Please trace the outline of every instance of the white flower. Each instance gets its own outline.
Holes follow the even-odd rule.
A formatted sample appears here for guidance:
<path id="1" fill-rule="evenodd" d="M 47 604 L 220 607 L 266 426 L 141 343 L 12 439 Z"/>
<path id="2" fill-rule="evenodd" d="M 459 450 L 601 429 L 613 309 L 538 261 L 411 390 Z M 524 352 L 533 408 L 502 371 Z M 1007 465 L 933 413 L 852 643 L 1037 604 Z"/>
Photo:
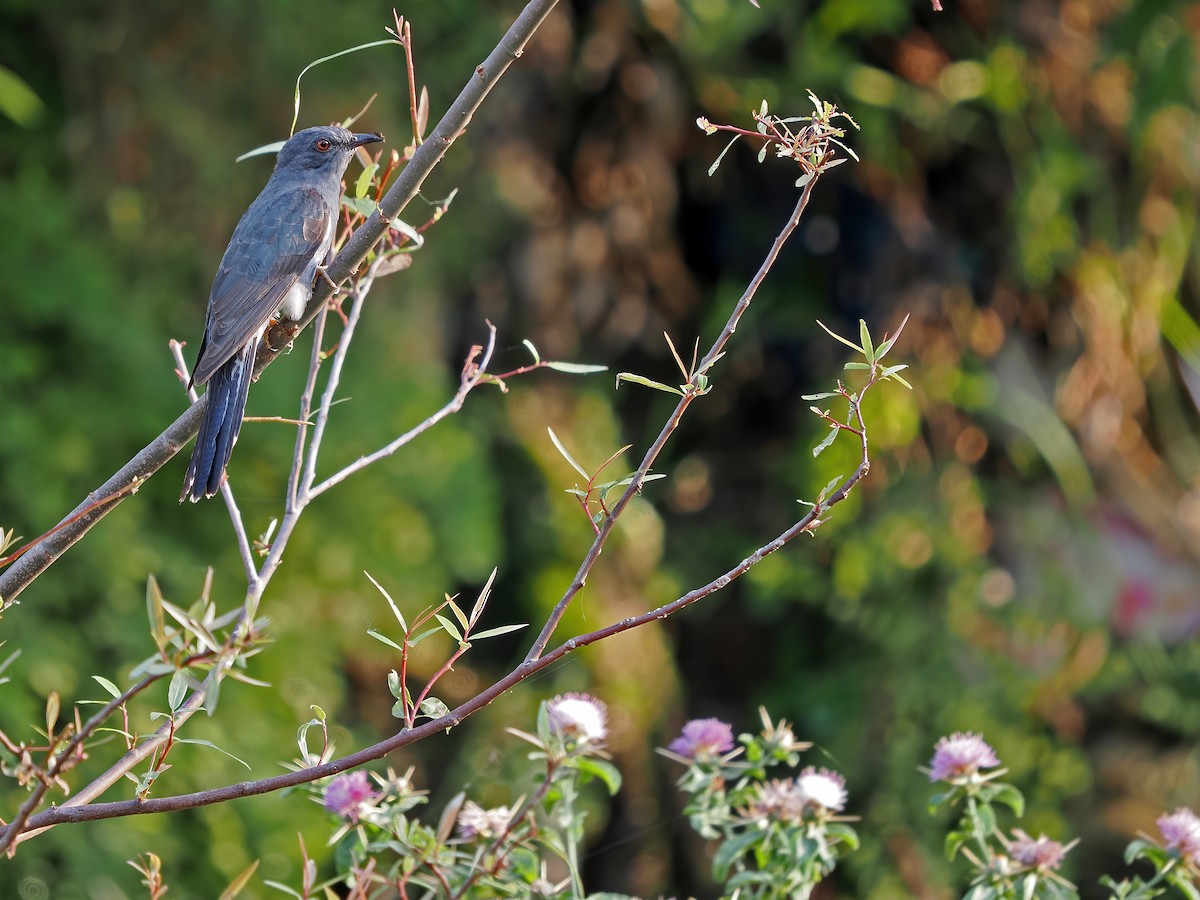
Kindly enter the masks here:
<path id="1" fill-rule="evenodd" d="M 844 778 L 839 774 L 823 768 L 819 770 L 811 766 L 803 769 L 797 780 L 797 785 L 808 806 L 836 812 L 843 809 L 847 800 Z"/>
<path id="2" fill-rule="evenodd" d="M 586 694 L 569 693 L 556 696 L 547 702 L 547 713 L 551 731 L 560 735 L 573 738 L 580 743 L 599 743 L 604 741 L 607 735 L 606 708 L 602 702 Z"/>

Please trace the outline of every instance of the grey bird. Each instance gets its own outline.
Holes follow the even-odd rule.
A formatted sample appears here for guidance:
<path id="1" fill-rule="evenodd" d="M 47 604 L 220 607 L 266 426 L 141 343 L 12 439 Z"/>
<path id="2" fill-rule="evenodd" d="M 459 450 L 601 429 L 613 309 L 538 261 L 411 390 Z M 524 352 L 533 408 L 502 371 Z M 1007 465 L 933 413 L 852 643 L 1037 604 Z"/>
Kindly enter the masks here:
<path id="1" fill-rule="evenodd" d="M 189 386 L 208 383 L 206 408 L 180 496 L 195 501 L 218 493 L 242 423 L 257 350 L 273 316 L 294 321 L 300 319 L 310 298 L 319 269 L 328 262 L 337 225 L 341 194 L 341 179 L 357 147 L 384 140 L 378 133 L 355 134 L 341 127 L 314 127 L 297 132 L 280 148 L 275 168 L 265 187 L 242 216 L 223 256 L 210 292 L 204 334 Z"/>

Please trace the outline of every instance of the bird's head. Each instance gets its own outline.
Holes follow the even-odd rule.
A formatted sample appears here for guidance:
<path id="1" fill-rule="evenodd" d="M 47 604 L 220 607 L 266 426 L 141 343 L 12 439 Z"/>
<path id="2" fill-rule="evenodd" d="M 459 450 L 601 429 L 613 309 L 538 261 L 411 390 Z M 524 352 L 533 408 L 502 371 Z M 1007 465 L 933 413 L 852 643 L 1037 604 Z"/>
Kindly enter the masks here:
<path id="1" fill-rule="evenodd" d="M 383 134 L 367 133 L 356 134 L 338 126 L 309 127 L 294 134 L 280 149 L 276 165 L 276 170 L 320 170 L 329 171 L 340 177 L 344 172 L 355 149 L 362 145 L 384 141 Z"/>

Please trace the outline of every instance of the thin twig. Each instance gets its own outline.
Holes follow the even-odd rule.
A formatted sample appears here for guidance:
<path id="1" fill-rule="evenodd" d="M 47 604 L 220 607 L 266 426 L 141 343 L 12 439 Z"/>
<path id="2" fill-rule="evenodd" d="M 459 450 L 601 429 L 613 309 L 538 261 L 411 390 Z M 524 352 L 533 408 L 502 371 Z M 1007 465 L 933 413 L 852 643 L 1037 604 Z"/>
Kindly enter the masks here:
<path id="1" fill-rule="evenodd" d="M 489 336 L 478 364 L 471 360 L 464 367 L 459 388 L 454 397 L 446 405 L 416 426 L 379 449 L 358 459 L 311 488 L 308 494 L 314 498 L 345 480 L 352 475 L 379 460 L 391 455 L 444 419 L 460 410 L 468 394 L 486 378 L 486 367 L 490 362 L 496 342 L 496 327 L 488 321 Z"/>
<path id="2" fill-rule="evenodd" d="M 692 375 L 686 390 L 658 436 L 647 451 L 626 490 L 604 518 L 589 550 L 563 596 L 557 603 L 526 656 L 526 663 L 537 659 L 545 649 L 567 609 L 584 585 L 619 517 L 632 498 L 640 491 L 647 474 L 693 400 L 701 394 L 697 376 L 705 376 L 720 355 L 778 256 L 782 248 L 797 226 L 808 203 L 818 178 L 813 178 L 805 186 L 789 218 L 773 243 L 758 271 L 736 304 L 724 327 Z"/>

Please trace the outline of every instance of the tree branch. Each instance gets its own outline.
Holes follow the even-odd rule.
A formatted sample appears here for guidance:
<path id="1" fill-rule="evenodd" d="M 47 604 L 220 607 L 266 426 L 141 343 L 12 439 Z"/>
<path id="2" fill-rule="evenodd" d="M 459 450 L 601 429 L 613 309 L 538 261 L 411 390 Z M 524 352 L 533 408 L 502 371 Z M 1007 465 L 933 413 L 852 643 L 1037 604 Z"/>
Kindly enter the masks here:
<path id="1" fill-rule="evenodd" d="M 479 65 L 429 137 L 421 144 L 379 204 L 379 208 L 353 233 L 326 273 L 337 284 L 355 273 L 369 252 L 417 194 L 422 184 L 468 125 L 476 111 L 555 5 L 558 0 L 530 0 L 485 61 Z M 151 477 L 196 434 L 207 399 L 207 394 L 185 411 L 179 418 L 80 504 L 66 519 L 109 497 L 113 501 L 99 506 L 36 543 L 0 575 L 0 612 L 12 604 L 24 589 L 120 502 L 131 483 Z M 306 327 L 320 312 L 333 290 L 321 279 L 298 329 Z M 272 359 L 260 359 L 255 370 L 261 371 Z"/>

